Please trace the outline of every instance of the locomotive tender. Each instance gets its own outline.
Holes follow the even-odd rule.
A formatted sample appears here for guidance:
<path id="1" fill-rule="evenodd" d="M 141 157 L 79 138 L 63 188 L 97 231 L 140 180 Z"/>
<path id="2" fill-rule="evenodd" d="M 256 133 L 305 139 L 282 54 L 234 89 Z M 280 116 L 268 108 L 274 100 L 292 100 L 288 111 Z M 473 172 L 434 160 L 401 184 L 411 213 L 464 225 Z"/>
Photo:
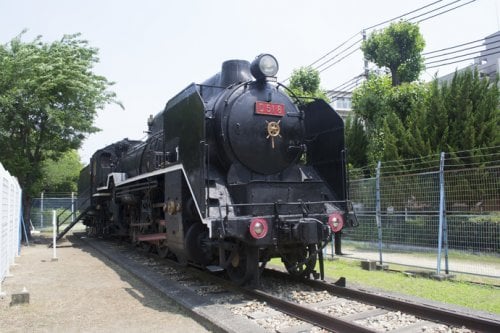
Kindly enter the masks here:
<path id="1" fill-rule="evenodd" d="M 329 240 L 345 226 L 355 225 L 355 217 L 347 198 L 343 120 L 324 100 L 300 99 L 275 79 L 279 65 L 273 55 L 261 54 L 252 63 L 242 60 L 230 60 L 223 63 L 221 71 L 203 83 L 190 85 L 170 100 L 163 111 L 148 120 L 148 138 L 144 141 L 122 140 L 97 151 L 91 158 L 90 165 L 83 169 L 79 181 L 79 199 L 88 198 L 83 220 L 90 234 L 126 236 L 136 243 L 147 248 L 154 247 L 160 256 L 175 256 L 180 262 L 193 264 L 212 270 L 224 270 L 236 284 L 257 283 L 263 267 L 272 258 L 279 256 L 290 274 L 305 278 L 323 276 L 322 250 Z M 319 259 L 320 275 L 314 270 Z"/>

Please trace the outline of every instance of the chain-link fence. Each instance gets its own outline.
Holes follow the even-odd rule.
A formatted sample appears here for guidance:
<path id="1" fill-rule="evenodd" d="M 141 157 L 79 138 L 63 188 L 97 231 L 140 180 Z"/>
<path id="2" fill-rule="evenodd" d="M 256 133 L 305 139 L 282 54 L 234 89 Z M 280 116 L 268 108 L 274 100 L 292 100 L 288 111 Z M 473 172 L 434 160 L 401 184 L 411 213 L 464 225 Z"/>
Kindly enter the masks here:
<path id="1" fill-rule="evenodd" d="M 53 211 L 55 210 L 58 221 L 72 222 L 75 217 L 75 212 L 77 200 L 76 193 L 48 193 L 42 192 L 38 198 L 33 198 L 31 202 L 30 219 L 31 226 L 35 230 L 47 231 L 52 230 L 53 218 Z"/>
<path id="2" fill-rule="evenodd" d="M 19 253 L 20 237 L 21 207 L 21 189 L 16 178 L 12 176 L 6 171 L 0 162 L 0 294 L 1 292 L 1 284 L 8 272 L 10 267 L 14 262 L 14 257 Z"/>
<path id="3" fill-rule="evenodd" d="M 359 227 L 344 231 L 342 244 L 343 252 L 355 257 L 380 261 L 384 263 L 393 263 L 434 269 L 439 273 L 452 271 L 490 276 L 500 278 L 500 146 L 480 150 L 433 156 L 420 160 L 410 160 L 382 163 L 375 169 L 376 177 L 350 180 L 350 194 L 359 222 Z"/>

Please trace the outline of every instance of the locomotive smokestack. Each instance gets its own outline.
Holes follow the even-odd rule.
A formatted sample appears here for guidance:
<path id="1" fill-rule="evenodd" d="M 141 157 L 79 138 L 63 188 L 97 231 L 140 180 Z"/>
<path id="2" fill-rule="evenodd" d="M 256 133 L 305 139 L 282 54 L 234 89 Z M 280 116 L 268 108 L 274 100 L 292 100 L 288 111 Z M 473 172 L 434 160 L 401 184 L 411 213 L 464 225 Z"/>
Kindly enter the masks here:
<path id="1" fill-rule="evenodd" d="M 146 133 L 150 135 L 151 135 L 152 131 L 152 129 L 154 122 L 154 118 L 152 114 L 151 114 L 147 120 L 147 125 L 148 129 Z"/>
<path id="2" fill-rule="evenodd" d="M 222 65 L 220 80 L 220 86 L 227 87 L 233 84 L 247 81 L 252 80 L 252 76 L 250 70 L 250 63 L 245 60 L 228 60 L 230 61 L 225 61 Z"/>

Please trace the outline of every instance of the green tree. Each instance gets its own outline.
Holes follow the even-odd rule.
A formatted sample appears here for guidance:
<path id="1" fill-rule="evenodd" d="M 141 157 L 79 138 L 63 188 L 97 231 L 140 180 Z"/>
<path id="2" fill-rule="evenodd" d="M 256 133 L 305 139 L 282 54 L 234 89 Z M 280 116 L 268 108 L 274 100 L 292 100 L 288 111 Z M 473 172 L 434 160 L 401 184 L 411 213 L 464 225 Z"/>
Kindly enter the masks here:
<path id="1" fill-rule="evenodd" d="M 426 120 L 427 124 L 432 124 L 426 134 L 439 151 L 461 151 L 500 145 L 500 92 L 498 88 L 498 79 L 492 82 L 486 78 L 482 78 L 477 70 L 466 70 L 461 72 L 457 72 L 450 83 L 446 82 L 438 83 L 436 79 L 432 84 L 427 101 L 427 109 Z"/>
<path id="2" fill-rule="evenodd" d="M 356 115 L 364 121 L 368 145 L 364 146 L 369 164 L 375 164 L 379 160 L 389 160 L 403 158 L 411 158 L 411 151 L 418 151 L 416 147 L 421 147 L 429 145 L 422 140 L 427 139 L 424 134 L 419 132 L 427 127 L 422 118 L 426 113 L 426 108 L 425 98 L 427 94 L 427 85 L 418 82 L 404 83 L 397 86 L 392 86 L 390 77 L 386 75 L 376 75 L 372 74 L 362 86 L 354 91 L 353 98 L 353 109 Z M 414 125 L 418 121 L 418 125 Z"/>
<path id="3" fill-rule="evenodd" d="M 47 192 L 77 192 L 77 184 L 80 172 L 83 166 L 81 162 L 77 150 L 69 150 L 56 160 L 46 159 L 42 164 L 42 175 L 34 184 L 33 189 L 38 193 L 43 190 Z"/>
<path id="4" fill-rule="evenodd" d="M 88 42 L 79 38 L 78 34 L 64 36 L 61 40 L 50 43 L 43 43 L 40 36 L 29 42 L 22 42 L 22 33 L 4 45 L 0 45 L 0 145 L 2 152 L 0 159 L 6 168 L 19 179 L 23 191 L 25 208 L 29 208 L 30 197 L 34 192 L 34 185 L 43 173 L 42 164 L 47 158 L 56 160 L 66 151 L 79 148 L 87 133 L 92 133 L 98 130 L 93 124 L 97 111 L 109 103 L 116 102 L 115 94 L 107 89 L 113 84 L 104 77 L 93 73 L 93 67 L 98 61 L 98 49 L 89 46 Z M 29 214 L 29 209 L 25 209 L 25 214 Z"/>
<path id="5" fill-rule="evenodd" d="M 363 42 L 361 47 L 366 59 L 375 63 L 380 67 L 386 67 L 390 70 L 392 78 L 392 85 L 395 86 L 405 82 L 411 82 L 417 79 L 424 66 L 423 58 L 421 54 L 425 46 L 425 41 L 419 30 L 418 25 L 405 21 L 401 21 L 392 24 L 382 31 L 373 33 Z"/>
<path id="6" fill-rule="evenodd" d="M 370 132 L 381 125 L 380 121 L 389 111 L 389 105 L 387 99 L 389 98 L 391 87 L 391 78 L 385 75 L 380 76 L 376 75 L 370 75 L 367 81 L 363 82 L 363 84 L 353 92 L 352 103 L 353 101 L 353 109 L 356 115 L 364 121 L 368 132 Z"/>
<path id="7" fill-rule="evenodd" d="M 296 96 L 301 97 L 319 98 L 329 102 L 329 100 L 325 93 L 320 87 L 320 79 L 319 72 L 315 70 L 310 67 L 302 67 L 293 71 L 290 80 L 289 88 Z"/>
<path id="8" fill-rule="evenodd" d="M 355 116 L 351 116 L 346 119 L 345 126 L 345 143 L 348 153 L 348 159 L 349 165 L 355 168 L 360 168 L 365 166 L 368 164 L 367 153 L 368 139 L 364 129 L 363 122 L 359 117 Z"/>

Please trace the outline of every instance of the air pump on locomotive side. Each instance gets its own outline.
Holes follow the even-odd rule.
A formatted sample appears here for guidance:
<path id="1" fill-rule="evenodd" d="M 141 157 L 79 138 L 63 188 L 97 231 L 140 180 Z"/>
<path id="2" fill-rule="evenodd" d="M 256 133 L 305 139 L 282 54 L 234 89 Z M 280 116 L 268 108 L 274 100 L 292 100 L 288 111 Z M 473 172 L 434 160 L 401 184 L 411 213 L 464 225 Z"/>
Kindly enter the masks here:
<path id="1" fill-rule="evenodd" d="M 346 196 L 346 182 L 343 120 L 327 103 L 321 100 L 301 100 L 276 80 L 278 63 L 272 55 L 262 54 L 253 61 L 231 60 L 223 63 L 221 72 L 201 84 L 191 84 L 168 102 L 164 110 L 148 120 L 149 134 L 146 141 L 123 140 L 97 151 L 92 157 L 89 166 L 82 170 L 79 183 L 80 199 L 88 197 L 83 223 L 91 234 L 125 236 L 143 247 L 155 247 L 160 256 L 172 256 L 181 262 L 201 266 L 211 270 L 224 270 L 235 283 L 257 283 L 263 267 L 272 257 L 280 257 L 289 273 L 301 277 L 323 277 L 322 249 L 334 234 L 347 225 L 354 225 L 355 219 Z M 320 274 L 316 273 L 315 266 L 319 258 Z"/>

